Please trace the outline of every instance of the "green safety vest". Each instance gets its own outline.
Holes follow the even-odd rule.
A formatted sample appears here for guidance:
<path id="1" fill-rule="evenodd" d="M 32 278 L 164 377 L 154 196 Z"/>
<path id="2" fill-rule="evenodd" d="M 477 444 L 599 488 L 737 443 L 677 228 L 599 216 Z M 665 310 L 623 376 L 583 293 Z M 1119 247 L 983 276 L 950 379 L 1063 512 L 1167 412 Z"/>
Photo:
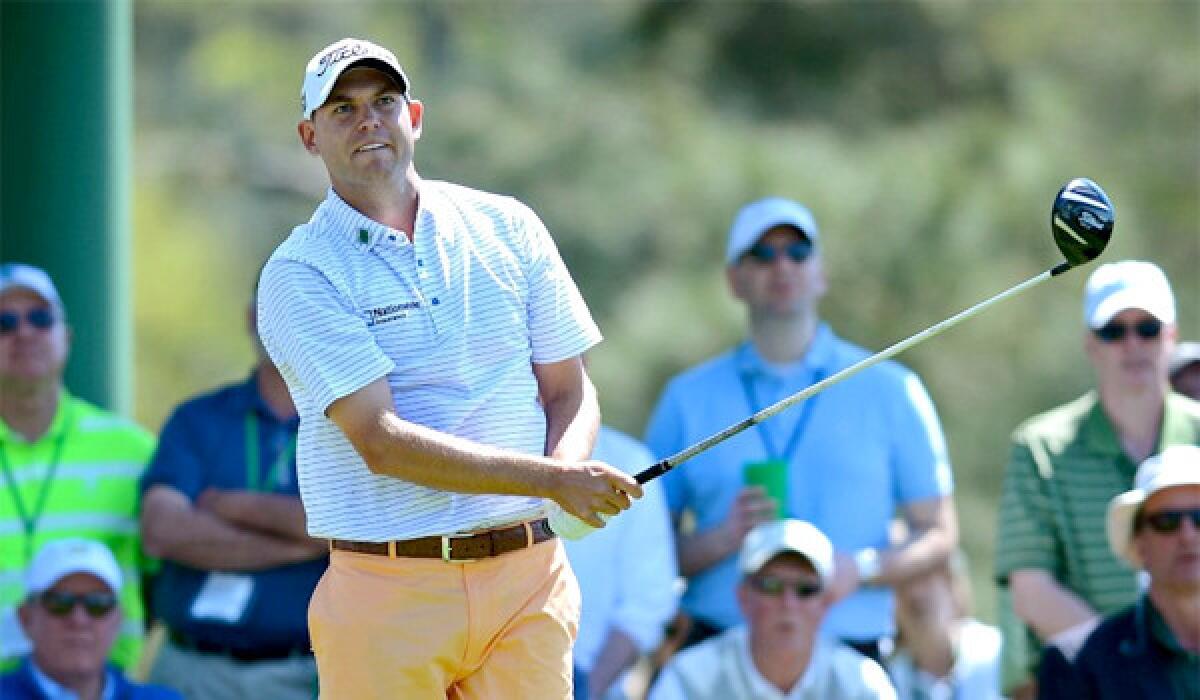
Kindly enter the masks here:
<path id="1" fill-rule="evenodd" d="M 141 590 L 141 577 L 147 561 L 142 552 L 138 526 L 139 480 L 155 448 L 155 439 L 148 431 L 125 419 L 63 392 L 51 427 L 38 441 L 30 443 L 0 420 L 0 613 L 5 614 L 25 598 L 24 571 L 33 555 L 48 541 L 69 537 L 81 537 L 103 542 L 111 549 L 121 567 L 124 582 L 120 595 L 123 623 L 110 658 L 121 667 L 131 670 L 138 661 L 145 632 L 145 614 Z M 14 660 L 0 658 L 0 665 L 11 666 Z"/>

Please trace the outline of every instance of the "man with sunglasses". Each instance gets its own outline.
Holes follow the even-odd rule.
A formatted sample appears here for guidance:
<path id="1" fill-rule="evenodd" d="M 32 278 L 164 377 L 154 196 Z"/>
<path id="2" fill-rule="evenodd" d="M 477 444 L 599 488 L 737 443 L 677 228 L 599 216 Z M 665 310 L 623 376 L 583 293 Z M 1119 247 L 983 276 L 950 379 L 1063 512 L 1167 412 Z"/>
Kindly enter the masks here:
<path id="1" fill-rule="evenodd" d="M 71 394 L 63 385 L 63 375 L 71 346 L 71 333 L 62 301 L 52 279 L 40 268 L 18 263 L 0 264 L 0 668 L 9 666 L 30 647 L 16 620 L 16 606 L 24 597 L 22 574 L 40 546 L 54 539 L 84 535 L 103 541 L 114 553 L 124 572 L 121 599 L 125 613 L 113 652 L 113 660 L 128 670 L 137 662 L 144 634 L 140 573 L 144 560 L 137 531 L 138 481 L 154 447 L 153 437 L 140 427 Z"/>
<path id="2" fill-rule="evenodd" d="M 1009 593 L 1016 618 L 1007 626 L 1005 647 L 1005 690 L 1031 685 L 1042 643 L 1055 644 L 1069 661 L 1102 616 L 1131 604 L 1138 594 L 1136 576 L 1111 555 L 1102 536 L 1108 500 L 1132 485 L 1137 464 L 1171 444 L 1200 444 L 1200 404 L 1170 391 L 1167 378 L 1168 364 L 1176 342 L 1176 306 L 1169 282 L 1160 267 L 1145 261 L 1123 261 L 1099 266 L 1087 280 L 1084 297 L 1085 352 L 1096 374 L 1097 389 L 1070 403 L 1026 421 L 1014 432 L 1012 453 L 1006 469 L 998 522 L 996 576 L 1002 595 Z"/>
<path id="3" fill-rule="evenodd" d="M 689 644 L 739 624 L 743 618 L 732 594 L 739 581 L 735 555 L 747 530 L 780 515 L 811 521 L 833 541 L 837 566 L 824 595 L 831 607 L 822 631 L 879 660 L 880 641 L 894 633 L 892 586 L 942 565 L 957 544 L 957 523 L 951 496 L 952 477 L 942 432 L 933 403 L 916 374 L 890 360 L 875 366 L 704 452 L 664 476 L 668 505 L 677 524 L 677 547 L 681 572 L 689 581 L 681 606 L 692 622 Z M 838 337 L 818 315 L 818 305 L 828 288 L 817 224 L 806 206 L 773 196 L 748 204 L 737 214 L 730 229 L 725 262 L 729 290 L 748 310 L 749 340 L 669 381 L 649 421 L 646 442 L 659 458 L 668 456 L 870 355 L 867 351 Z M 895 546 L 889 545 L 889 523 L 899 512 L 912 536 Z M 769 493 L 757 483 L 775 485 Z"/>
<path id="4" fill-rule="evenodd" d="M 818 633 L 827 605 L 822 593 L 834 578 L 834 552 L 832 543 L 812 524 L 797 520 L 780 520 L 758 525 L 747 534 L 738 559 L 739 578 L 735 599 L 747 622 L 677 654 L 662 670 L 649 694 L 649 700 L 762 700 L 767 699 L 810 700 L 888 699 L 897 697 L 883 669 L 876 662 Z"/>
<path id="5" fill-rule="evenodd" d="M 1107 512 L 1107 538 L 1112 551 L 1129 566 L 1144 573 L 1149 584 L 1133 605 L 1106 618 L 1087 639 L 1070 672 L 1044 683 L 1042 697 L 1051 700 L 1101 700 L 1150 697 L 1163 700 L 1200 698 L 1200 446 L 1176 445 L 1145 461 L 1137 472 L 1134 488 L 1113 498 Z"/>
<path id="6" fill-rule="evenodd" d="M 17 669 L 0 677 L 0 699 L 14 700 L 179 700 L 179 694 L 165 687 L 140 685 L 130 682 L 118 668 L 107 661 L 120 627 L 122 616 L 118 596 L 122 586 L 122 572 L 111 551 L 98 541 L 75 538 L 54 540 L 40 550 L 25 573 L 27 597 L 19 609 L 19 620 L 32 643 L 32 650 Z"/>

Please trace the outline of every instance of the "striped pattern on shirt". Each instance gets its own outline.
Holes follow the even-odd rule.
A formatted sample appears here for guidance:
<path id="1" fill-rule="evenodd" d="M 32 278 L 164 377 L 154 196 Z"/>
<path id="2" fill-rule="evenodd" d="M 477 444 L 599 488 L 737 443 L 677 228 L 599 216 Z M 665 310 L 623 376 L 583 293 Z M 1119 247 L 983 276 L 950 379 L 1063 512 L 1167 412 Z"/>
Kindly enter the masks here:
<path id="1" fill-rule="evenodd" d="M 427 180 L 422 184 L 413 243 L 401 233 L 363 216 L 331 190 L 308 224 L 297 227 L 264 267 L 259 289 L 259 327 L 265 347 L 287 381 L 301 417 L 297 457 L 301 491 L 312 536 L 375 541 L 476 530 L 538 515 L 544 507 L 540 498 L 450 493 L 372 473 L 338 427 L 324 413 L 331 403 L 386 375 L 399 417 L 458 437 L 529 454 L 544 453 L 545 421 L 530 363 L 552 363 L 580 355 L 601 337 L 545 226 L 529 208 L 514 199 Z"/>

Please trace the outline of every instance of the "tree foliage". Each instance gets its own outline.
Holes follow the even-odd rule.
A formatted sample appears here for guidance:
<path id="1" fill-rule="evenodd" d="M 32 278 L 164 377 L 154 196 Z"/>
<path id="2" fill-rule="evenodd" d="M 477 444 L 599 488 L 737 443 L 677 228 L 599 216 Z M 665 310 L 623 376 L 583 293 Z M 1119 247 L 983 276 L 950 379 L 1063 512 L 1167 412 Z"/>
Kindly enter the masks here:
<path id="1" fill-rule="evenodd" d="M 1073 176 L 1089 176 L 1105 187 L 1117 207 L 1117 235 L 1103 259 L 1142 258 L 1161 263 L 1177 287 L 1184 336 L 1200 334 L 1197 273 L 1200 267 L 1200 6 L 1193 1 L 948 3 L 937 0 L 839 3 L 809 2 L 331 2 L 185 3 L 143 0 L 136 5 L 136 240 L 139 418 L 154 428 L 184 396 L 245 372 L 251 358 L 242 315 L 257 267 L 293 226 L 306 220 L 326 187 L 320 163 L 301 150 L 295 135 L 302 68 L 314 50 L 342 36 L 362 36 L 395 48 L 427 109 L 417 162 L 423 175 L 516 195 L 534 207 L 548 224 L 608 339 L 590 357 L 607 421 L 637 435 L 666 377 L 736 342 L 744 332 L 741 314 L 724 287 L 721 265 L 728 222 L 741 203 L 771 193 L 807 202 L 820 222 L 832 286 L 822 312 L 844 337 L 879 349 L 1052 266 L 1059 259 L 1049 233 L 1049 208 L 1057 188 Z M 965 543 L 981 581 L 990 568 L 996 502 L 1008 434 L 1022 418 L 1077 396 L 1092 382 L 1081 352 L 1080 299 L 1086 268 L 1025 294 L 899 358 L 922 374 L 941 412 L 955 466 Z M 988 588 L 977 585 L 987 617 Z"/>

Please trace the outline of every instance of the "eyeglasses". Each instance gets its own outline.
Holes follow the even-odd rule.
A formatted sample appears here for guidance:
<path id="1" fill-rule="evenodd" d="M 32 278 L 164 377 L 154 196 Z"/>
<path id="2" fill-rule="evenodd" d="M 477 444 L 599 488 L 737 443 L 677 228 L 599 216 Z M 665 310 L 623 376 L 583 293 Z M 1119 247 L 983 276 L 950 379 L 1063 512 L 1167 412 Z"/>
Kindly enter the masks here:
<path id="1" fill-rule="evenodd" d="M 1119 322 L 1111 322 L 1093 331 L 1096 337 L 1106 343 L 1113 343 L 1121 341 L 1131 331 L 1144 340 L 1156 339 L 1162 331 L 1162 322 L 1156 319 L 1146 319 L 1129 325 Z"/>
<path id="2" fill-rule="evenodd" d="M 793 262 L 800 263 L 808 259 L 812 254 L 813 246 L 810 240 L 804 238 L 790 243 L 784 246 L 778 247 L 759 242 L 752 246 L 743 254 L 742 259 L 748 259 L 765 265 L 774 262 L 780 255 L 784 255 Z"/>
<path id="3" fill-rule="evenodd" d="M 83 594 L 75 594 L 47 591 L 40 595 L 39 600 L 43 608 L 52 615 L 58 617 L 65 617 L 69 615 L 77 604 L 82 606 L 89 616 L 93 618 L 100 618 L 106 615 L 116 607 L 117 600 L 114 594 L 102 592 L 95 592 Z"/>
<path id="4" fill-rule="evenodd" d="M 1153 513 L 1142 514 L 1138 520 L 1138 528 L 1144 525 L 1159 534 L 1170 534 L 1178 531 L 1185 517 L 1190 519 L 1194 529 L 1200 530 L 1200 508 L 1193 509 L 1166 510 Z"/>
<path id="5" fill-rule="evenodd" d="M 782 596 L 785 590 L 790 590 L 798 597 L 804 599 L 817 595 L 822 591 L 822 586 L 816 582 L 803 580 L 799 581 L 791 581 L 775 576 L 753 576 L 748 579 L 750 587 L 754 590 L 765 595 L 776 597 Z"/>
<path id="6" fill-rule="evenodd" d="M 27 311 L 24 315 L 24 321 L 37 330 L 46 330 L 52 327 L 56 321 L 54 313 L 50 309 L 44 308 L 35 308 Z M 6 335 L 14 332 L 18 329 L 22 317 L 19 313 L 11 311 L 0 312 L 0 335 Z"/>

